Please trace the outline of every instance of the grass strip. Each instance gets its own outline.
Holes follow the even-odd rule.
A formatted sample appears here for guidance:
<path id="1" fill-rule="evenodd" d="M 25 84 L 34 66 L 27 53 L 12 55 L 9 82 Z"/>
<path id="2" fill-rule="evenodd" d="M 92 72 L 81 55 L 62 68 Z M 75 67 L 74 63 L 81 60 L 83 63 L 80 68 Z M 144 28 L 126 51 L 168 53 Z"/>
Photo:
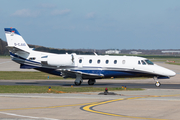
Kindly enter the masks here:
<path id="1" fill-rule="evenodd" d="M 27 86 L 17 85 L 13 86 L 7 85 L 0 85 L 0 93 L 50 93 L 48 92 L 49 87 L 47 86 Z M 70 87 L 72 86 L 68 87 L 54 86 L 51 87 L 51 91 L 50 94 L 51 93 L 61 93 L 57 91 L 61 91 L 65 93 L 69 93 L 84 92 L 101 92 L 99 91 L 103 92 L 105 89 L 106 88 L 96 87 Z M 126 89 L 119 87 L 121 88 L 108 88 L 109 91 L 121 91 Z M 144 89 L 138 88 L 128 88 L 125 90 L 142 90 Z"/>
<path id="2" fill-rule="evenodd" d="M 42 72 L 34 72 L 18 71 L 0 71 L 0 80 L 40 80 L 44 79 L 43 80 L 47 79 L 48 81 L 48 77 L 49 75 L 49 79 L 53 80 L 54 79 L 63 79 L 62 77 L 54 75 L 49 74 Z"/>
<path id="3" fill-rule="evenodd" d="M 176 65 L 180 65 L 180 63 L 174 63 L 166 62 L 167 64 Z"/>
<path id="4" fill-rule="evenodd" d="M 0 55 L 0 59 L 10 59 L 11 57 L 9 55 L 3 56 Z"/>

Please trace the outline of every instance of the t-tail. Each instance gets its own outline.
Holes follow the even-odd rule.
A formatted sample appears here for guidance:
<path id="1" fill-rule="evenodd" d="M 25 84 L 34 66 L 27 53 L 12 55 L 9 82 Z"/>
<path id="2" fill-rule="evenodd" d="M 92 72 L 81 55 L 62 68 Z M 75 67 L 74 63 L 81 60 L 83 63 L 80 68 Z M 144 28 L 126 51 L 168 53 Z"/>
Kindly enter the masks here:
<path id="1" fill-rule="evenodd" d="M 20 34 L 15 28 L 4 28 L 7 41 L 8 44 L 7 48 L 9 49 L 10 55 L 17 55 L 22 57 L 25 58 L 28 56 L 31 50 Z"/>

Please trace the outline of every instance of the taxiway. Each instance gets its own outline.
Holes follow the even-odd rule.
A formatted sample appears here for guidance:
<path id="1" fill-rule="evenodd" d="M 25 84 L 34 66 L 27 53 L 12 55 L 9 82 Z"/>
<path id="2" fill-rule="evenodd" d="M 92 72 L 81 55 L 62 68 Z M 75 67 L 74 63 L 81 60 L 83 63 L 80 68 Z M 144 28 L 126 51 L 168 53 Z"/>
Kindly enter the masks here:
<path id="1" fill-rule="evenodd" d="M 42 94 L 5 94 L 0 93 L 0 119 L 36 119 L 67 120 L 85 120 L 100 119 L 107 120 L 111 119 L 116 120 L 139 120 L 143 119 L 154 120 L 176 120 L 180 118 L 180 79 L 179 81 L 180 73 L 180 67 L 176 65 L 171 65 L 160 63 L 156 63 L 167 68 L 174 70 L 177 74 L 176 76 L 166 80 L 160 80 L 162 87 L 155 87 L 153 79 L 139 80 L 136 79 L 132 80 L 113 80 L 115 79 L 107 80 L 99 80 L 93 87 L 120 87 L 125 84 L 127 87 L 131 87 L 146 88 L 142 91 L 116 91 L 117 95 L 99 95 L 98 96 L 99 92 L 72 93 L 54 94 L 50 93 Z M 74 80 L 15 80 L 0 80 L 0 85 L 41 85 L 54 86 L 52 85 L 68 86 L 72 85 Z M 0 70 L 6 71 L 10 70 L 6 65 L 14 65 L 15 63 L 0 60 Z M 83 82 L 82 87 L 88 86 L 87 83 Z M 18 68 L 13 68 L 13 70 L 17 70 Z M 6 67 L 8 68 L 3 68 L 3 66 Z"/>

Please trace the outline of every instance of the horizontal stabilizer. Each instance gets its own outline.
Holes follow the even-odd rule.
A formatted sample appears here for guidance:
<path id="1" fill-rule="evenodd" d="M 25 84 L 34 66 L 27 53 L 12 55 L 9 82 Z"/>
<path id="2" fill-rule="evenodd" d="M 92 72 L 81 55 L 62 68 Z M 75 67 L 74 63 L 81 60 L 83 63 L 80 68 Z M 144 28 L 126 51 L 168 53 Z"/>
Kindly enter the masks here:
<path id="1" fill-rule="evenodd" d="M 16 47 L 12 46 L 6 46 L 8 50 L 9 50 L 13 53 L 24 53 L 28 54 L 30 53 L 26 51 Z"/>

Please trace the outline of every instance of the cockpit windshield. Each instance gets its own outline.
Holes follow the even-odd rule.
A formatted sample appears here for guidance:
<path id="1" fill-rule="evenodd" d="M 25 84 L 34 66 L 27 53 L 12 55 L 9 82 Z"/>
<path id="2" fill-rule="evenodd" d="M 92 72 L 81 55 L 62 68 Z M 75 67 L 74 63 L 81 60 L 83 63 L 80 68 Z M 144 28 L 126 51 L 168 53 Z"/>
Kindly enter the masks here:
<path id="1" fill-rule="evenodd" d="M 142 65 L 146 65 L 146 62 L 145 62 L 142 60 L 141 59 Z"/>
<path id="2" fill-rule="evenodd" d="M 147 59 L 147 60 L 144 61 L 149 65 L 154 65 L 154 63 Z"/>

